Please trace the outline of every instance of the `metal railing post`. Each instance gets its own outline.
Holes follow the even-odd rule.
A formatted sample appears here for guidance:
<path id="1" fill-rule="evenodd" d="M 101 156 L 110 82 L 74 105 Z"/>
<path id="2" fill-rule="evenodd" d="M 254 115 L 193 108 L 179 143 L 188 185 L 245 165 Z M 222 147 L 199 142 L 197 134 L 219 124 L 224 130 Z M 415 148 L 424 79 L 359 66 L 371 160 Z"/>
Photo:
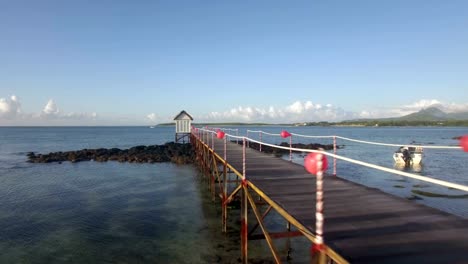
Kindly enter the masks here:
<path id="1" fill-rule="evenodd" d="M 290 159 L 288 160 L 292 161 L 292 134 L 290 137 Z"/>
<path id="2" fill-rule="evenodd" d="M 323 154 L 319 153 L 316 158 L 317 162 L 316 185 L 316 229 L 316 244 L 313 245 L 312 250 L 312 254 L 318 254 L 318 263 L 323 264 L 326 260 L 326 256 L 324 251 L 324 240 L 323 236 L 324 218 L 323 209 L 324 205 L 323 196 L 324 198 L 323 185 L 323 161 L 322 163 Z"/>
<path id="3" fill-rule="evenodd" d="M 333 175 L 336 176 L 337 174 L 336 168 L 337 164 L 337 160 L 335 156 L 333 162 Z M 336 136 L 333 136 L 333 147 L 334 155 L 336 155 L 337 151 L 336 140 Z"/>
<path id="4" fill-rule="evenodd" d="M 212 149 L 214 152 L 214 133 L 211 133 L 212 143 Z"/>
<path id="5" fill-rule="evenodd" d="M 242 183 L 241 206 L 241 247 L 242 263 L 248 264 L 248 206 L 247 190 L 246 175 L 246 139 L 247 138 L 243 137 L 243 169 L 242 180 L 241 185 Z"/>
<path id="6" fill-rule="evenodd" d="M 246 136 L 248 139 L 249 135 L 249 130 L 247 130 L 246 132 Z M 247 147 L 249 147 L 249 142 L 247 142 Z M 244 139 L 244 144 L 245 142 L 245 137 Z"/>
<path id="7" fill-rule="evenodd" d="M 262 142 L 262 131 L 259 131 L 259 141 Z M 260 142 L 259 146 L 259 150 L 261 153 L 262 149 L 262 145 Z"/>

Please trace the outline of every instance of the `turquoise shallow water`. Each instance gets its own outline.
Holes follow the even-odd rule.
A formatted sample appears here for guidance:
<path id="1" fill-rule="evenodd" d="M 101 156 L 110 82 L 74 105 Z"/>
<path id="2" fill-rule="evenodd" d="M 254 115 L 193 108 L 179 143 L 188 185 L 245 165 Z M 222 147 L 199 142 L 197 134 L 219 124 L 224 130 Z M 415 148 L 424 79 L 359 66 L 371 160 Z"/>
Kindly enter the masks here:
<path id="1" fill-rule="evenodd" d="M 211 202 L 206 186 L 192 165 L 178 166 L 170 163 L 154 164 L 134 164 L 111 162 L 103 163 L 91 162 L 52 164 L 28 164 L 25 156 L 28 151 L 44 152 L 73 150 L 85 148 L 112 147 L 126 148 L 138 145 L 160 144 L 173 140 L 173 127 L 165 127 L 150 129 L 146 127 L 56 127 L 52 128 L 0 128 L 0 263 L 220 263 L 237 263 L 239 255 L 238 210 L 231 210 L 229 231 L 226 235 L 221 232 L 219 204 Z M 447 145 L 457 144 L 453 137 L 468 134 L 467 128 L 316 128 L 290 127 L 288 131 L 303 134 L 327 135 L 334 134 L 361 139 L 392 143 L 396 142 Z M 414 196 L 413 189 L 456 196 L 459 192 L 339 162 L 338 174 L 342 177 L 404 197 Z M 468 154 L 460 151 L 446 151 L 426 150 L 424 166 L 413 172 L 468 185 Z M 345 145 L 339 154 L 393 168 L 393 148 L 368 146 L 345 142 L 337 142 Z M 422 199 L 415 201 L 468 218 L 468 200 L 418 196 Z M 289 240 L 276 240 L 278 248 L 284 256 L 288 248 L 292 248 L 293 263 L 307 262 L 309 244 L 302 237 Z M 251 260 L 258 263 L 271 262 L 271 257 L 263 241 L 253 241 L 249 244 Z M 272 228 L 284 227 L 284 221 L 274 216 L 267 219 L 266 224 Z M 280 127 L 262 127 L 261 129 L 274 133 L 281 131 Z M 301 163 L 303 158 L 296 154 L 293 161 Z M 311 142 L 330 143 L 323 140 L 311 140 Z M 282 141 L 272 137 L 271 142 Z M 240 128 L 241 135 L 246 128 Z"/>
<path id="2" fill-rule="evenodd" d="M 213 247 L 209 226 L 204 220 L 213 216 L 205 216 L 202 207 L 202 197 L 196 181 L 195 170 L 189 166 L 176 166 L 168 163 L 155 165 L 143 164 L 96 163 L 91 162 L 75 164 L 46 164 L 38 168 L 23 168 L 28 171 L 17 180 L 18 175 L 3 175 L 1 187 L 2 199 L 0 218 L 0 224 L 2 231 L 0 246 L 2 253 L 0 259 L 2 263 L 26 262 L 55 263 L 71 262 L 80 263 L 116 263 L 153 262 L 157 260 L 169 260 L 179 263 L 203 262 L 204 257 L 209 259 L 211 252 L 202 249 Z"/>

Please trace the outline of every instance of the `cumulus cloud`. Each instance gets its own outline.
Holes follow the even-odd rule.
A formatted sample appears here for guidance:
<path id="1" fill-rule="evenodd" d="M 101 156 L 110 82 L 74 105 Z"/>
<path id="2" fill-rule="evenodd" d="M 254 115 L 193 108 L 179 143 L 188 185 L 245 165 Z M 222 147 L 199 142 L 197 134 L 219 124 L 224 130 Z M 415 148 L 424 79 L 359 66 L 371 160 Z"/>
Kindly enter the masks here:
<path id="1" fill-rule="evenodd" d="M 398 109 L 394 110 L 400 115 L 405 115 L 416 112 L 422 109 L 430 107 L 437 107 L 442 108 L 443 104 L 439 101 L 434 99 L 423 99 L 416 102 L 406 105 L 403 106 Z"/>
<path id="2" fill-rule="evenodd" d="M 398 106 L 392 106 L 369 109 L 361 109 L 357 112 L 353 111 L 348 111 L 338 106 L 326 103 L 317 103 L 310 101 L 295 101 L 288 105 L 278 106 L 259 107 L 249 106 L 240 106 L 221 111 L 216 111 L 203 115 L 198 118 L 197 122 L 253 122 L 276 123 L 310 122 L 327 121 L 333 122 L 347 120 L 365 118 L 373 118 L 396 117 L 406 115 L 420 110 L 424 108 L 435 106 L 446 112 L 464 112 L 468 111 L 468 104 L 447 103 L 434 99 L 424 99 Z M 20 101 L 16 96 L 13 95 L 7 98 L 0 98 L 0 125 L 70 125 L 85 124 L 83 125 L 95 124 L 98 118 L 98 114 L 94 112 L 88 113 L 64 112 L 53 99 L 48 100 L 43 108 L 34 113 L 23 113 Z M 128 118 L 123 118 L 122 116 L 112 117 L 99 117 L 99 124 L 130 124 L 134 122 L 142 123 L 147 122 L 155 123 L 165 121 L 168 117 L 162 117 L 154 113 L 149 113 L 144 118 L 141 116 L 132 116 Z"/>
<path id="3" fill-rule="evenodd" d="M 75 120 L 82 120 L 86 121 L 87 120 L 92 121 L 96 120 L 98 116 L 96 112 L 86 113 L 87 112 L 82 113 L 72 112 L 66 113 L 62 113 L 53 99 L 49 99 L 48 101 L 41 112 L 39 116 L 44 119 L 64 121 Z"/>
<path id="4" fill-rule="evenodd" d="M 58 117 L 60 111 L 59 110 L 56 104 L 53 99 L 49 99 L 49 100 L 45 106 L 42 111 L 42 115 L 48 117 Z"/>
<path id="5" fill-rule="evenodd" d="M 146 116 L 146 118 L 150 120 L 150 121 L 154 123 L 159 119 L 158 115 L 155 114 L 155 113 L 151 113 Z"/>
<path id="6" fill-rule="evenodd" d="M 288 105 L 281 107 L 270 106 L 267 108 L 262 108 L 247 106 L 239 106 L 223 112 L 212 112 L 202 117 L 202 122 L 259 122 L 272 123 L 311 122 L 328 121 L 333 122 L 347 120 L 366 118 L 378 118 L 397 117 L 416 112 L 429 107 L 437 107 L 446 112 L 463 112 L 468 111 L 468 104 L 463 104 L 447 103 L 434 99 L 423 99 L 415 102 L 403 105 L 386 108 L 370 109 L 364 109 L 357 112 L 351 111 L 347 111 L 340 107 L 329 104 L 314 103 L 310 101 L 296 101 Z"/>
<path id="7" fill-rule="evenodd" d="M 9 97 L 11 98 L 0 98 L 0 117 L 7 119 L 13 119 L 18 116 L 21 115 L 21 103 L 20 103 L 18 98 L 14 95 L 13 95 Z"/>
<path id="8" fill-rule="evenodd" d="M 240 106 L 224 112 L 212 112 L 204 117 L 205 121 L 213 122 L 222 121 L 233 122 L 237 121 L 246 122 L 269 122 L 273 123 L 290 122 L 319 121 L 336 121 L 353 118 L 357 116 L 355 113 L 349 112 L 329 104 L 324 105 L 320 104 L 315 104 L 310 101 L 296 101 L 289 105 L 282 107 L 277 107 L 271 106 L 266 109 L 248 106 L 246 107 Z"/>
<path id="9" fill-rule="evenodd" d="M 98 116 L 96 112 L 86 113 L 78 113 L 74 112 L 66 113 L 62 113 L 53 99 L 48 100 L 44 107 L 40 112 L 30 113 L 23 113 L 21 109 L 21 104 L 18 98 L 14 94 L 9 98 L 0 98 L 0 120 L 3 120 L 0 124 L 11 125 L 37 125 L 60 124 L 88 124 L 88 122 L 96 120 Z"/>

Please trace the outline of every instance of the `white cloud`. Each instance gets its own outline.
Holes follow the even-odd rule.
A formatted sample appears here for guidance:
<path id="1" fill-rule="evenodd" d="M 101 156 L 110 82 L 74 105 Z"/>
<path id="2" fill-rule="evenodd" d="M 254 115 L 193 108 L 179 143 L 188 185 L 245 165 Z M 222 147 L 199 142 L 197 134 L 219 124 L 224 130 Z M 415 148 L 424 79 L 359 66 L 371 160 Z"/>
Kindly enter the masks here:
<path id="1" fill-rule="evenodd" d="M 18 98 L 14 95 L 13 95 L 9 97 L 11 98 L 0 98 L 0 118 L 10 119 L 14 119 L 16 117 L 21 115 L 21 103 L 20 103 Z"/>
<path id="2" fill-rule="evenodd" d="M 0 97 L 0 120 L 2 125 L 66 125 L 93 124 L 99 116 L 95 112 L 89 113 L 78 113 L 74 112 L 66 113 L 62 113 L 53 99 L 49 100 L 40 112 L 32 113 L 23 113 L 21 109 L 21 104 L 18 98 L 14 95 L 7 99 Z"/>
<path id="3" fill-rule="evenodd" d="M 310 101 L 297 101 L 289 105 L 277 108 L 278 107 L 271 106 L 267 109 L 250 107 L 250 106 L 245 107 L 241 106 L 229 110 L 224 112 L 212 112 L 204 117 L 201 121 L 214 122 L 265 122 L 270 123 L 293 122 L 316 121 L 336 121 L 358 117 L 357 114 L 351 112 L 347 112 L 342 109 L 329 104 L 324 105 L 320 104 L 314 104 Z"/>
<path id="4" fill-rule="evenodd" d="M 459 112 L 464 112 L 468 111 L 468 104 L 447 103 L 434 99 L 422 99 L 413 103 L 394 108 L 384 111 L 377 111 L 376 114 L 377 116 L 386 117 L 394 117 L 407 115 L 421 110 L 430 107 L 436 107 L 443 111 L 448 113 Z"/>
<path id="5" fill-rule="evenodd" d="M 148 119 L 152 122 L 154 123 L 157 122 L 158 118 L 159 119 L 158 115 L 155 114 L 155 113 L 151 113 L 146 116 L 147 118 Z"/>
<path id="6" fill-rule="evenodd" d="M 450 104 L 444 104 L 441 110 L 451 113 L 462 112 L 468 112 L 468 103 L 462 104 L 448 103 Z"/>
<path id="7" fill-rule="evenodd" d="M 395 106 L 390 108 L 364 109 L 359 112 L 348 111 L 330 104 L 325 104 L 313 103 L 310 101 L 296 101 L 289 105 L 278 107 L 270 106 L 266 109 L 247 106 L 239 106 L 223 112 L 212 112 L 201 118 L 200 122 L 257 122 L 276 123 L 307 122 L 330 121 L 330 122 L 364 118 L 378 118 L 397 117 L 413 113 L 425 108 L 435 106 L 446 112 L 461 112 L 468 111 L 468 104 L 445 103 L 435 99 L 423 99 L 412 103 L 400 106 Z"/>
<path id="8" fill-rule="evenodd" d="M 468 111 L 468 104 L 447 103 L 434 99 L 423 99 L 415 102 L 403 105 L 384 108 L 362 109 L 358 112 L 348 111 L 340 107 L 331 104 L 315 103 L 311 101 L 295 101 L 288 105 L 278 106 L 259 107 L 247 106 L 240 106 L 222 111 L 216 111 L 200 116 L 196 122 L 249 122 L 282 123 L 327 121 L 331 122 L 362 118 L 373 118 L 396 117 L 406 115 L 428 107 L 435 106 L 446 112 L 463 112 Z M 96 112 L 86 113 L 64 112 L 53 99 L 48 100 L 43 108 L 37 112 L 33 113 L 26 113 L 22 112 L 20 100 L 13 95 L 8 98 L 0 98 L 0 125 L 85 125 L 100 124 L 111 125 L 142 124 L 146 122 L 150 122 L 154 124 L 158 122 L 170 121 L 170 118 L 160 116 L 155 113 L 149 113 L 145 117 L 131 113 L 127 116 L 110 116 L 100 117 Z"/>
<path id="9" fill-rule="evenodd" d="M 300 101 L 296 101 L 291 105 L 286 107 L 286 110 L 291 113 L 301 114 L 304 111 L 305 107 Z"/>
<path id="10" fill-rule="evenodd" d="M 56 104 L 53 99 L 49 99 L 49 100 L 42 111 L 42 115 L 46 117 L 60 117 L 58 116 L 60 112 Z M 65 116 L 67 116 L 66 114 Z"/>
<path id="11" fill-rule="evenodd" d="M 398 109 L 394 109 L 394 112 L 398 114 L 399 115 L 405 115 L 416 112 L 420 110 L 425 108 L 434 106 L 437 107 L 442 108 L 442 104 L 440 101 L 433 99 L 427 100 L 429 99 L 422 99 L 418 101 L 407 105 L 402 106 Z"/>

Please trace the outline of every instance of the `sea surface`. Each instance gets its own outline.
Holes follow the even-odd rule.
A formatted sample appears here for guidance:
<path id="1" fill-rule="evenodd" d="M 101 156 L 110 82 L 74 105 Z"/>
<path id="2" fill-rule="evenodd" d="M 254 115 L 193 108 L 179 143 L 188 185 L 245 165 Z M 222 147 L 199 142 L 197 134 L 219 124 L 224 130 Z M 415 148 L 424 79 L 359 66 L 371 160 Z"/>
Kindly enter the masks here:
<path id="1" fill-rule="evenodd" d="M 212 202 L 205 182 L 193 165 L 177 165 L 170 163 L 142 164 L 110 162 L 93 162 L 36 164 L 26 163 L 28 152 L 45 153 L 55 151 L 66 151 L 87 148 L 127 148 L 139 145 L 161 144 L 174 140 L 174 127 L 0 127 L 0 263 L 238 263 L 239 253 L 239 212 L 234 209 L 230 210 L 228 234 L 221 233 L 221 214 L 218 202 Z M 468 219 L 468 198 L 466 193 L 358 166 L 338 160 L 338 176 L 463 217 Z M 468 133 L 468 128 L 426 127 L 371 127 L 286 127 L 267 126 L 263 127 L 238 127 L 238 135 L 245 135 L 247 129 L 278 133 L 283 129 L 299 134 L 310 135 L 338 135 L 356 139 L 388 143 L 455 146 L 459 142 L 453 138 Z M 460 150 L 446 150 L 424 149 L 423 165 L 406 168 L 394 167 L 392 155 L 396 148 L 370 145 L 338 140 L 339 149 L 337 154 L 367 162 L 461 184 L 468 185 L 468 154 Z M 289 263 L 307 263 L 309 243 L 302 238 L 275 241 L 282 256 L 288 251 L 292 254 Z M 271 262 L 271 257 L 264 241 L 249 241 L 249 255 L 253 263 Z M 332 144 L 331 139 L 301 139 L 295 136 L 292 142 Z M 267 224 L 271 226 L 283 225 L 284 221 L 274 215 Z M 263 135 L 263 140 L 274 143 L 285 141 L 279 137 Z M 303 154 L 296 153 L 293 161 L 300 164 L 303 160 Z M 258 133 L 249 132 L 250 137 L 258 140 Z"/>

